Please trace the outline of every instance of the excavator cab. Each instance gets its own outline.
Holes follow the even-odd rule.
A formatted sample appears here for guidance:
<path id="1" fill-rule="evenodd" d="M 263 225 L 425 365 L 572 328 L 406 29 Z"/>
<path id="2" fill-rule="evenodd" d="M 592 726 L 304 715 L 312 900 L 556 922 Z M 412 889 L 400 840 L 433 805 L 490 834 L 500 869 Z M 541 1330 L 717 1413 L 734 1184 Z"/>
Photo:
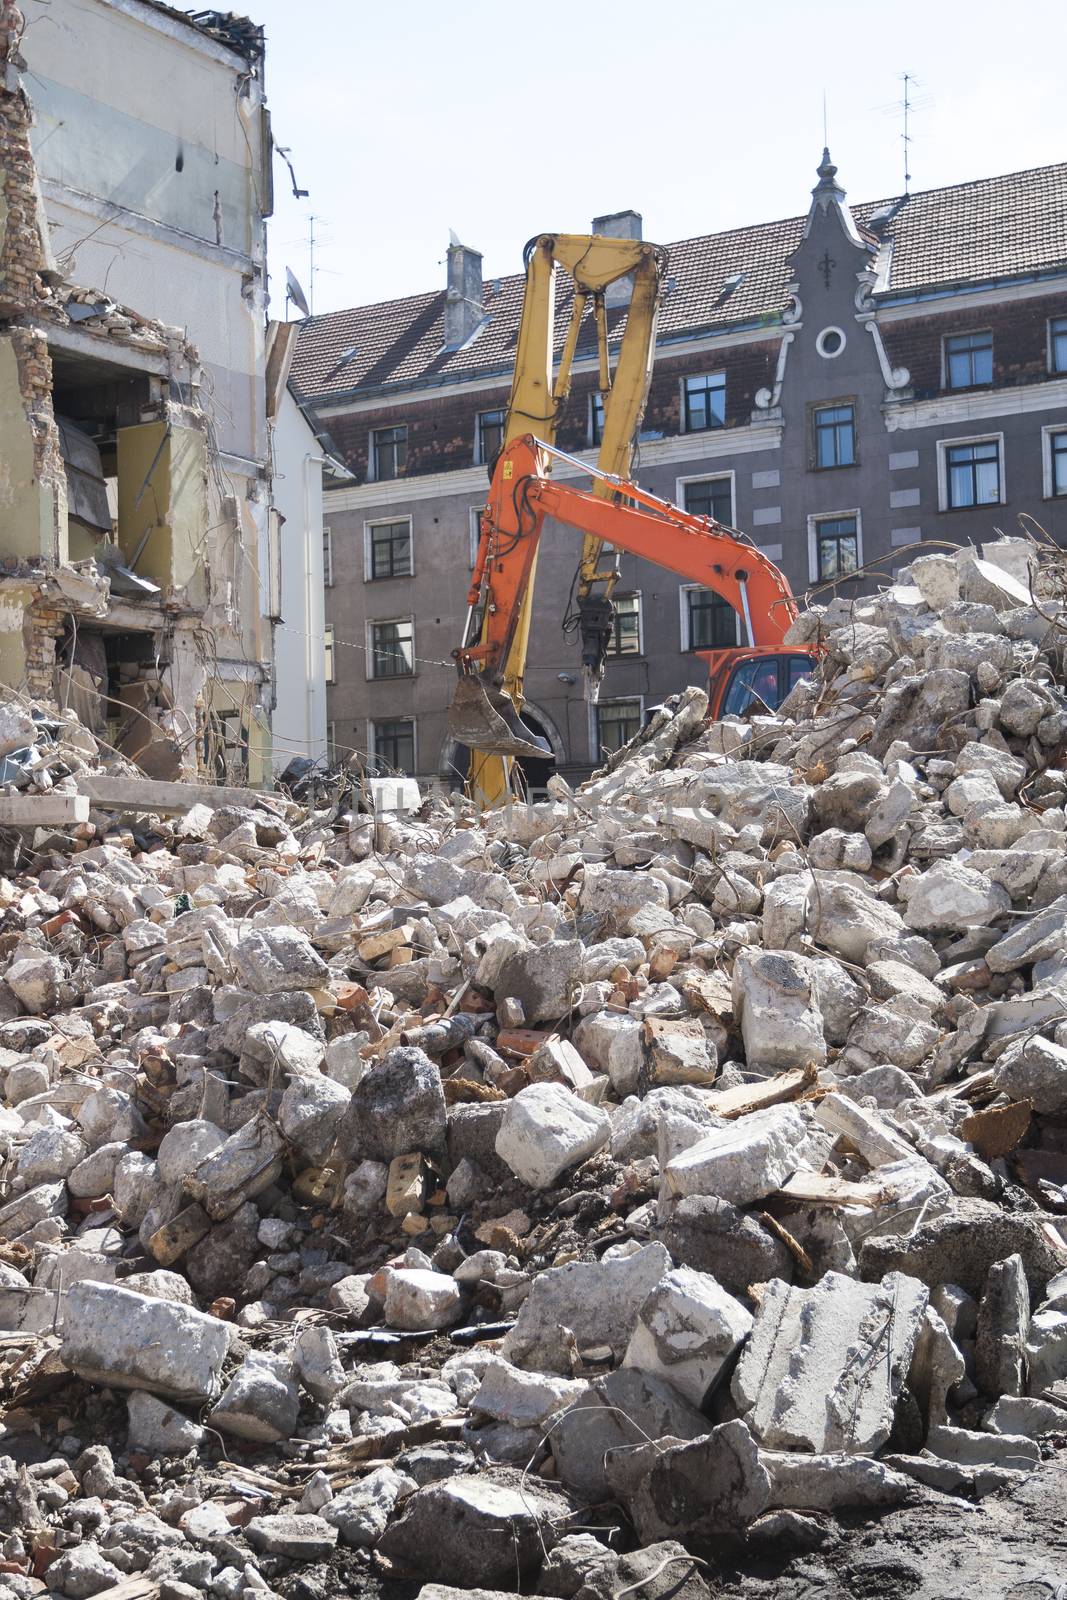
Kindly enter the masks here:
<path id="1" fill-rule="evenodd" d="M 714 719 L 774 713 L 798 682 L 810 675 L 818 660 L 814 652 L 805 647 L 783 647 L 777 649 L 738 647 L 697 653 L 708 663 L 709 718 Z"/>

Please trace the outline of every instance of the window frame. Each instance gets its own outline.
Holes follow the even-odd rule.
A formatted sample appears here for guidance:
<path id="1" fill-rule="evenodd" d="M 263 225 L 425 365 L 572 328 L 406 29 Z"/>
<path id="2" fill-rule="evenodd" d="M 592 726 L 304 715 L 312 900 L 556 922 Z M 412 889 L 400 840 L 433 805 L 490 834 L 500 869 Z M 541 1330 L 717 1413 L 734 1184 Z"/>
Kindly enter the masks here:
<path id="1" fill-rule="evenodd" d="M 413 516 L 409 514 L 402 514 L 393 516 L 369 518 L 364 521 L 364 582 L 369 583 L 377 583 L 406 580 L 415 576 Z M 384 527 L 394 527 L 402 523 L 406 523 L 408 532 L 409 570 L 403 573 L 393 573 L 377 576 L 374 572 L 374 529 Z"/>
<path id="2" fill-rule="evenodd" d="M 688 505 L 688 490 L 690 486 L 704 483 L 729 482 L 730 518 L 726 526 L 737 527 L 736 480 L 736 472 L 733 468 L 719 472 L 707 472 L 677 476 L 675 482 L 675 503 L 680 506 L 692 515 L 704 515 L 704 513 L 693 512 Z"/>
<path id="3" fill-rule="evenodd" d="M 992 387 L 995 381 L 995 353 L 993 328 L 961 331 L 942 336 L 942 390 L 951 393 L 965 392 L 973 390 Z M 953 340 L 971 340 L 988 336 L 989 344 L 990 375 L 988 380 L 973 380 L 964 384 L 954 384 L 949 381 L 951 353 L 949 347 Z M 968 350 L 972 375 L 974 366 L 974 351 L 973 347 Z"/>
<path id="4" fill-rule="evenodd" d="M 507 420 L 507 405 L 476 412 L 475 423 L 474 465 L 490 465 L 502 448 Z M 499 416 L 500 442 L 492 456 L 487 455 L 485 451 L 483 428 L 483 419 L 490 416 Z"/>
<path id="5" fill-rule="evenodd" d="M 645 695 L 639 694 L 602 698 L 594 705 L 590 706 L 594 747 L 593 758 L 597 763 L 621 747 L 621 743 L 610 750 L 605 750 L 601 737 L 601 712 L 605 706 L 624 705 L 637 705 L 637 732 L 643 727 L 645 712 Z M 621 742 L 628 743 L 629 739 Z"/>
<path id="6" fill-rule="evenodd" d="M 406 471 L 406 453 L 409 440 L 409 428 L 407 423 L 395 423 L 372 427 L 369 431 L 368 454 L 368 481 L 379 482 L 391 482 L 403 477 Z M 394 439 L 389 442 L 394 450 L 399 443 L 403 445 L 403 459 L 398 465 L 394 456 L 394 471 L 384 474 L 379 469 L 378 444 L 379 436 L 386 433 L 402 433 L 404 437 L 400 440 Z"/>
<path id="7" fill-rule="evenodd" d="M 679 584 L 680 624 L 680 647 L 683 654 L 688 654 L 700 651 L 735 648 L 742 643 L 740 637 L 742 620 L 739 614 L 730 607 L 735 619 L 735 637 L 732 644 L 712 645 L 694 644 L 692 640 L 690 594 L 696 592 L 706 592 L 714 594 L 706 585 L 695 583 Z M 723 604 L 728 606 L 724 599 Z"/>
<path id="8" fill-rule="evenodd" d="M 640 660 L 644 655 L 644 639 L 642 594 L 640 590 L 634 590 L 611 596 L 616 607 L 621 600 L 632 600 L 636 602 L 635 612 L 637 625 L 637 649 L 624 651 L 613 648 L 618 634 L 618 613 L 613 619 L 612 633 L 606 656 L 607 660 L 629 661 Z"/>
<path id="9" fill-rule="evenodd" d="M 963 435 L 936 440 L 937 455 L 938 511 L 943 512 L 981 510 L 990 506 L 1006 503 L 1006 469 L 1003 431 L 977 435 Z M 964 506 L 955 506 L 950 503 L 948 451 L 958 446 L 995 443 L 998 451 L 998 466 L 999 498 L 994 501 L 978 502 Z"/>
<path id="10" fill-rule="evenodd" d="M 411 730 L 412 761 L 410 771 L 399 763 L 387 762 L 393 771 L 409 777 L 414 775 L 418 768 L 418 742 L 417 717 L 399 716 L 368 720 L 368 755 L 375 764 L 387 758 L 379 755 L 377 744 L 380 728 L 402 724 L 409 726 Z M 381 772 L 378 776 L 389 776 Z"/>
<path id="11" fill-rule="evenodd" d="M 324 521 L 323 526 L 323 580 L 324 588 L 330 588 L 334 586 L 334 571 L 333 556 L 332 527 Z"/>
<path id="12" fill-rule="evenodd" d="M 822 584 L 845 580 L 858 574 L 840 574 L 835 578 L 825 578 L 821 575 L 819 559 L 819 528 L 821 524 L 851 518 L 856 524 L 857 569 L 862 569 L 864 562 L 862 519 L 862 510 L 858 506 L 810 514 L 807 519 L 809 583 Z"/>
<path id="13" fill-rule="evenodd" d="M 1056 457 L 1055 440 L 1061 437 L 1065 442 L 1065 451 L 1067 451 L 1067 421 L 1060 423 L 1045 425 L 1042 429 L 1042 457 L 1043 497 L 1048 500 L 1061 500 L 1067 497 L 1067 480 L 1063 491 L 1057 491 L 1055 487 L 1055 461 Z"/>
<path id="14" fill-rule="evenodd" d="M 406 616 L 369 619 L 366 624 L 367 636 L 366 673 L 368 681 L 390 682 L 399 679 L 408 679 L 416 676 L 415 643 L 415 618 L 412 614 Z M 375 630 L 380 627 L 409 625 L 411 632 L 410 643 L 412 664 L 410 670 L 397 672 L 379 673 L 374 670 L 376 661 L 375 648 Z"/>
<path id="15" fill-rule="evenodd" d="M 605 408 L 604 396 L 599 389 L 594 389 L 589 396 L 587 424 L 587 438 L 590 448 L 597 448 L 602 443 Z"/>
<path id="16" fill-rule="evenodd" d="M 847 396 L 837 400 L 810 402 L 808 408 L 808 442 L 810 471 L 829 472 L 847 469 L 859 465 L 859 451 L 856 396 Z M 819 461 L 820 414 L 844 410 L 851 412 L 850 421 L 852 456 L 849 461 L 836 461 L 825 464 Z M 833 424 L 834 433 L 842 424 Z"/>
<path id="17" fill-rule="evenodd" d="M 324 651 L 323 663 L 324 667 L 324 682 L 328 685 L 335 685 L 337 681 L 336 669 L 337 665 L 337 659 L 336 655 L 337 645 L 335 630 L 333 623 L 324 623 L 323 647 Z"/>
<path id="18" fill-rule="evenodd" d="M 1047 370 L 1051 376 L 1067 376 L 1067 315 L 1058 317 L 1050 317 L 1047 321 Z M 1064 340 L 1064 360 L 1062 365 L 1057 365 L 1055 359 L 1057 338 Z M 1058 324 L 1061 331 L 1056 332 Z"/>
<path id="19" fill-rule="evenodd" d="M 681 394 L 681 411 L 682 425 L 681 432 L 685 434 L 713 432 L 726 427 L 727 411 L 727 373 L 723 370 L 719 371 L 685 374 L 680 378 Z M 699 426 L 693 425 L 689 385 L 702 381 L 704 385 L 703 393 L 707 395 L 714 392 L 722 392 L 722 420 Z M 716 384 L 713 380 L 721 380 L 721 384 Z"/>

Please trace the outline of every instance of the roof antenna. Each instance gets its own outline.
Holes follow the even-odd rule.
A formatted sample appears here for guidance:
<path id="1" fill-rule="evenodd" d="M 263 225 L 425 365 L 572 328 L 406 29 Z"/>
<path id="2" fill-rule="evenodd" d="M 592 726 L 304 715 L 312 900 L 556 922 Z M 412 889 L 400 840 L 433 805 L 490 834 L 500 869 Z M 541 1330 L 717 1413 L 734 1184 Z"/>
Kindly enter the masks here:
<path id="1" fill-rule="evenodd" d="M 911 178 L 910 168 L 910 145 L 911 139 L 909 129 L 910 115 L 912 107 L 911 88 L 919 82 L 906 70 L 902 75 L 904 87 L 904 93 L 902 105 L 903 115 L 903 129 L 902 138 L 904 158 L 904 195 L 908 197 Z"/>

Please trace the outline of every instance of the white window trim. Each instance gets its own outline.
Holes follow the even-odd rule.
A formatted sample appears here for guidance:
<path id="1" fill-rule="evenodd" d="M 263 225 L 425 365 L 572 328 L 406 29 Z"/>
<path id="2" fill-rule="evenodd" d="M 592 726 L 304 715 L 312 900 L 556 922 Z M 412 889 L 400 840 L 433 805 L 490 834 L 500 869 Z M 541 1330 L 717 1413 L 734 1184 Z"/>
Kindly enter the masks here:
<path id="1" fill-rule="evenodd" d="M 682 508 L 685 508 L 685 486 L 694 483 L 729 480 L 730 490 L 730 517 L 729 526 L 737 527 L 736 478 L 736 471 L 731 469 L 719 472 L 704 472 L 675 477 L 675 504 Z"/>
<path id="2" fill-rule="evenodd" d="M 596 440 L 594 422 L 596 401 L 603 398 L 600 393 L 599 389 L 593 389 L 588 398 L 586 437 L 588 449 L 599 449 L 599 441 Z"/>
<path id="3" fill-rule="evenodd" d="M 683 374 L 679 380 L 680 410 L 680 424 L 679 433 L 683 435 L 714 433 L 725 427 L 725 419 L 721 425 L 698 429 L 692 429 L 687 426 L 687 382 L 699 379 L 709 380 L 721 378 L 723 383 L 724 405 L 725 410 L 727 375 L 726 370 L 707 370 L 702 372 Z"/>
<path id="4" fill-rule="evenodd" d="M 373 761 L 377 760 L 376 746 L 378 725 L 388 722 L 403 722 L 411 724 L 413 732 L 413 773 L 418 771 L 419 748 L 418 723 L 414 716 L 381 717 L 377 722 L 373 719 L 368 719 L 368 737 L 367 756 Z"/>
<path id="5" fill-rule="evenodd" d="M 480 523 L 481 517 L 486 508 L 485 504 L 478 506 L 473 506 L 468 508 L 469 530 L 469 545 L 468 566 L 472 573 L 476 562 L 480 538 Z"/>
<path id="6" fill-rule="evenodd" d="M 708 585 L 693 583 L 680 585 L 678 590 L 680 610 L 680 644 L 682 653 L 689 653 L 698 648 L 691 643 L 690 634 L 690 622 L 688 593 L 703 591 L 713 592 Z M 740 618 L 735 611 L 735 646 L 740 642 L 737 636 L 740 630 Z M 729 645 L 715 648 L 731 648 Z"/>
<path id="7" fill-rule="evenodd" d="M 1062 423 L 1046 425 L 1042 429 L 1042 491 L 1044 499 L 1066 500 L 1067 496 L 1054 494 L 1052 440 L 1053 435 L 1067 435 L 1067 417 Z"/>
<path id="8" fill-rule="evenodd" d="M 416 576 L 413 519 L 410 514 L 401 513 L 394 516 L 378 516 L 364 521 L 363 527 L 364 543 L 364 581 L 378 583 L 394 581 L 405 581 Z M 375 579 L 372 575 L 372 528 L 392 525 L 407 521 L 411 565 L 408 573 L 391 578 Z"/>
<path id="9" fill-rule="evenodd" d="M 820 583 L 836 581 L 821 579 L 818 558 L 818 528 L 821 523 L 847 517 L 854 518 L 856 523 L 857 551 L 857 564 L 861 569 L 864 563 L 862 520 L 862 513 L 860 507 L 854 507 L 811 514 L 807 517 L 809 572 L 809 583 Z"/>
<path id="10" fill-rule="evenodd" d="M 815 344 L 816 351 L 822 359 L 833 360 L 843 354 L 847 344 L 847 336 L 844 329 L 836 325 L 828 325 L 821 330 L 816 339 Z M 829 351 L 825 347 L 826 338 L 832 334 L 839 336 L 841 342 L 836 350 Z"/>
<path id="11" fill-rule="evenodd" d="M 323 662 L 324 682 L 328 687 L 337 684 L 337 650 L 338 646 L 335 626 L 331 623 L 324 623 L 323 648 Z M 328 674 L 326 668 L 327 654 L 328 652 L 331 670 Z"/>
<path id="12" fill-rule="evenodd" d="M 982 511 L 989 504 L 1007 504 L 1004 439 L 1003 431 L 985 434 L 950 437 L 936 441 L 937 459 L 938 511 L 961 510 Z M 995 442 L 998 449 L 999 483 L 999 499 L 984 506 L 952 507 L 949 502 L 948 487 L 947 450 L 956 446 Z"/>
<path id="13" fill-rule="evenodd" d="M 956 330 L 956 332 L 943 334 L 941 340 L 941 391 L 948 393 L 966 394 L 974 390 L 989 387 L 985 385 L 975 385 L 953 386 L 949 384 L 947 343 L 951 339 L 989 332 L 991 357 L 995 359 L 995 340 L 994 331 L 991 327 L 987 329 Z M 995 380 L 995 365 L 993 376 Z"/>
<path id="14" fill-rule="evenodd" d="M 637 702 L 639 707 L 639 726 L 643 726 L 645 713 L 645 694 L 626 695 L 602 697 L 595 703 L 589 703 L 589 747 L 592 761 L 597 765 L 604 757 L 599 735 L 599 712 L 603 706 L 612 704 Z"/>
<path id="15" fill-rule="evenodd" d="M 638 640 L 638 652 L 618 653 L 608 652 L 606 660 L 619 662 L 634 661 L 644 658 L 644 615 L 642 590 L 626 590 L 617 598 L 624 599 L 634 598 L 637 602 Z M 633 696 L 622 696 L 617 698 L 636 698 Z"/>
<path id="16" fill-rule="evenodd" d="M 323 528 L 324 543 L 323 550 L 323 561 L 324 571 L 323 580 L 325 588 L 334 587 L 334 575 L 332 529 L 330 525 L 324 523 Z"/>
<path id="17" fill-rule="evenodd" d="M 382 682 L 402 681 L 417 676 L 415 616 L 410 614 L 405 616 L 368 619 L 366 623 L 366 649 L 365 670 L 367 681 Z M 374 629 L 383 625 L 406 623 L 411 624 L 412 672 L 377 676 L 372 671 L 374 656 Z"/>
<path id="18" fill-rule="evenodd" d="M 326 750 L 327 760 L 331 762 L 336 762 L 337 756 L 337 748 L 336 731 L 337 725 L 335 720 L 329 720 L 326 725 L 327 739 L 327 748 Z"/>
<path id="19" fill-rule="evenodd" d="M 1054 322 L 1067 322 L 1067 317 L 1063 316 L 1049 317 L 1046 322 L 1046 369 L 1050 376 L 1061 377 L 1067 372 L 1067 368 L 1056 369 L 1053 364 L 1053 341 L 1052 326 Z"/>

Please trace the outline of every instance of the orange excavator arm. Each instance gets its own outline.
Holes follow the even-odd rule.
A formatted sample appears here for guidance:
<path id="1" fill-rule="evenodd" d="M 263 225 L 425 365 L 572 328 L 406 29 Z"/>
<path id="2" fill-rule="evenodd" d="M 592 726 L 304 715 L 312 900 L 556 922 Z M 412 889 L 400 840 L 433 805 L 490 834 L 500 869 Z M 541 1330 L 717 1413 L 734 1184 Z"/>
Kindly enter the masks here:
<path id="1" fill-rule="evenodd" d="M 477 642 L 468 637 L 454 654 L 462 676 L 450 716 L 454 736 L 478 749 L 517 754 L 541 754 L 508 698 L 498 690 L 529 588 L 544 520 L 548 515 L 592 538 L 652 561 L 722 596 L 742 618 L 749 646 L 778 649 L 798 609 L 787 580 L 773 563 L 741 535 L 708 518 L 692 515 L 625 480 L 610 476 L 525 434 L 508 444 L 496 464 L 469 596 L 469 619 L 481 614 L 481 629 Z M 547 477 L 547 466 L 554 456 L 594 478 L 598 492 L 586 491 Z M 616 498 L 605 498 L 605 486 L 610 486 Z"/>

